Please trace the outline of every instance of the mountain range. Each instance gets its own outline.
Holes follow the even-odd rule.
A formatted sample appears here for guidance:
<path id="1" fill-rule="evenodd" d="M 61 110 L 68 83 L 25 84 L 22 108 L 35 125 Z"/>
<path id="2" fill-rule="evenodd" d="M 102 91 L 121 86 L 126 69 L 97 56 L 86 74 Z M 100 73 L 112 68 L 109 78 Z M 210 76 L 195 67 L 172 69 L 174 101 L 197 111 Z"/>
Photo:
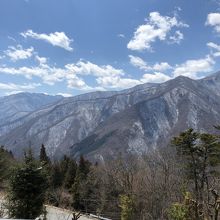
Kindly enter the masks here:
<path id="1" fill-rule="evenodd" d="M 148 150 L 167 145 L 172 137 L 176 135 L 180 132 L 190 127 L 200 131 L 214 132 L 213 125 L 220 124 L 220 72 L 199 80 L 195 80 L 182 76 L 163 83 L 142 84 L 129 89 L 118 91 L 94 92 L 67 98 L 60 96 L 51 96 L 43 94 L 39 94 L 21 93 L 4 97 L 0 97 L 0 144 L 10 150 L 18 157 L 22 156 L 24 149 L 30 146 L 36 155 L 38 154 L 41 144 L 45 145 L 48 155 L 53 158 L 59 158 L 65 154 L 76 157 L 82 154 L 94 160 L 105 160 L 105 158 L 113 158 L 120 154 L 132 153 L 139 154 L 146 153 Z"/>

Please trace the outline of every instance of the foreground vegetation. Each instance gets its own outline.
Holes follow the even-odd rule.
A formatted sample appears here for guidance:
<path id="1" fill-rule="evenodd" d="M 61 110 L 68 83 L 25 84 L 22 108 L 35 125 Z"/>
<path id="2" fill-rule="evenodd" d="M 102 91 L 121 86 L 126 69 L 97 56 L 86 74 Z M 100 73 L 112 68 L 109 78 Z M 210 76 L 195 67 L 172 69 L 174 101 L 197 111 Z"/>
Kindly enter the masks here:
<path id="1" fill-rule="evenodd" d="M 218 135 L 199 133 L 189 129 L 173 139 L 169 147 L 149 151 L 148 154 L 140 156 L 132 155 L 120 156 L 113 161 L 108 161 L 103 164 L 93 164 L 81 156 L 78 161 L 72 159 L 64 155 L 63 160 L 52 162 L 48 157 L 43 145 L 38 159 L 34 159 L 30 151 L 25 154 L 23 161 L 16 161 L 11 153 L 7 151 L 2 147 L 0 151 L 0 177 L 2 190 L 7 191 L 7 204 L 10 216 L 20 218 L 34 218 L 43 212 L 43 202 L 57 206 L 80 211 L 83 213 L 91 213 L 108 217 L 113 219 L 130 220 L 138 219 L 139 220 L 167 220 L 216 220 L 220 219 L 219 215 L 220 195 L 219 173 L 220 155 L 220 143 Z"/>

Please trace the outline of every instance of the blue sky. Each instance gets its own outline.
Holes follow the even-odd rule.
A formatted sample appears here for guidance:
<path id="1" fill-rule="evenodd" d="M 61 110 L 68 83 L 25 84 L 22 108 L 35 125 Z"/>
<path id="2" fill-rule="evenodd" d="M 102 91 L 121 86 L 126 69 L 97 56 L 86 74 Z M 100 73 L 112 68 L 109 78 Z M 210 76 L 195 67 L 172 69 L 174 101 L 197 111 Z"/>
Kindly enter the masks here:
<path id="1" fill-rule="evenodd" d="M 51 94 L 75 95 L 98 90 L 119 90 L 137 85 L 142 83 L 163 82 L 178 76 L 183 75 L 196 79 L 203 77 L 220 70 L 219 60 L 220 54 L 220 0 L 195 0 L 191 1 L 177 0 L 66 0 L 59 1 L 48 0 L 0 0 L 0 96 L 21 92 L 41 92 Z"/>

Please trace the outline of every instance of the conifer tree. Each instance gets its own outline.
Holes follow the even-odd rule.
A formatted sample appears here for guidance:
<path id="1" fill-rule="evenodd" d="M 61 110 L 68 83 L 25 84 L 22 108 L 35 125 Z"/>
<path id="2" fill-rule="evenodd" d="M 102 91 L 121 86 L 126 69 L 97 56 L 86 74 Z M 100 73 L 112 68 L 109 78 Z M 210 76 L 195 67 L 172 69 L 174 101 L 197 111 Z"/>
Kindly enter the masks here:
<path id="1" fill-rule="evenodd" d="M 50 162 L 50 160 L 48 156 L 47 155 L 46 150 L 44 144 L 41 145 L 40 154 L 40 161 L 44 163 L 49 164 Z"/>
<path id="2" fill-rule="evenodd" d="M 15 161 L 13 155 L 11 151 L 7 151 L 4 147 L 5 146 L 1 146 L 0 149 L 0 186 L 3 187 L 3 186 L 6 182 L 8 178 L 10 175 L 11 168 L 15 163 Z"/>
<path id="3" fill-rule="evenodd" d="M 85 182 L 90 171 L 91 163 L 87 160 L 81 155 L 80 157 L 78 166 L 75 179 L 72 188 L 73 206 L 74 209 L 79 210 L 86 208 L 83 206 L 85 205 L 84 202 L 81 197 L 82 193 L 82 185 L 85 185 Z"/>
<path id="4" fill-rule="evenodd" d="M 47 180 L 45 176 L 42 172 L 42 167 L 39 166 L 34 159 L 30 150 L 28 153 L 25 153 L 24 163 L 20 166 L 15 169 L 9 181 L 8 204 L 8 208 L 9 216 L 15 218 L 34 219 L 42 213 L 44 200 L 45 196 L 45 192 L 47 187 Z"/>
<path id="5" fill-rule="evenodd" d="M 185 132 L 181 133 L 179 136 L 174 138 L 172 142 L 176 148 L 178 153 L 184 160 L 185 165 L 184 166 L 187 176 L 188 180 L 190 180 L 193 184 L 195 203 L 195 219 L 198 220 L 200 219 L 201 213 L 206 216 L 214 211 L 209 208 L 206 210 L 205 206 L 210 207 L 211 190 L 209 187 L 210 183 L 210 179 L 215 177 L 217 171 L 217 167 L 220 163 L 220 143 L 218 137 L 214 135 L 204 133 L 200 133 L 196 132 L 192 129 L 190 129 Z"/>
<path id="6" fill-rule="evenodd" d="M 65 188 L 70 189 L 71 189 L 71 188 L 74 183 L 76 175 L 77 169 L 77 165 L 75 161 L 71 159 L 72 160 L 69 160 L 68 166 L 65 177 L 64 182 L 64 184 Z"/>
<path id="7" fill-rule="evenodd" d="M 78 167 L 77 174 L 81 176 L 82 178 L 86 178 L 86 177 L 88 174 L 90 170 L 91 163 L 82 156 L 84 155 L 81 155 L 80 158 Z"/>

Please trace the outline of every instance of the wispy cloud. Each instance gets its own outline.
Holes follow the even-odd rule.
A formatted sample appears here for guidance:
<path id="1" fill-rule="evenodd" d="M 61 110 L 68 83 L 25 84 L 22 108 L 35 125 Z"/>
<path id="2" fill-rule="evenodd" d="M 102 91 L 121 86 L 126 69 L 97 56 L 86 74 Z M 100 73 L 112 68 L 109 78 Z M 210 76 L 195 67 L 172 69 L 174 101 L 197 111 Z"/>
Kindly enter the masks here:
<path id="1" fill-rule="evenodd" d="M 121 34 L 116 35 L 120 38 L 125 38 L 125 35 L 121 33 Z"/>
<path id="2" fill-rule="evenodd" d="M 67 36 L 64 32 L 56 32 L 48 34 L 42 33 L 38 34 L 40 33 L 33 32 L 32 30 L 28 30 L 25 32 L 21 33 L 21 35 L 25 38 L 29 37 L 34 39 L 41 40 L 42 40 L 51 44 L 54 46 L 60 47 L 68 51 L 73 51 L 73 47 L 72 49 L 71 44 L 73 40 L 68 37 Z"/>
<path id="3" fill-rule="evenodd" d="M 219 57 L 220 55 L 220 45 L 216 44 L 212 42 L 208 42 L 207 45 L 208 47 L 212 49 L 212 51 L 211 52 L 214 57 Z"/>
<path id="4" fill-rule="evenodd" d="M 184 38 L 183 32 L 182 34 L 178 29 L 178 32 L 177 30 L 173 36 L 170 36 L 169 40 L 170 38 L 170 43 L 180 44 L 180 43 Z"/>
<path id="5" fill-rule="evenodd" d="M 173 68 L 171 67 L 173 66 L 171 66 L 166 62 L 156 63 L 153 65 L 148 65 L 147 62 L 146 62 L 141 58 L 136 56 L 130 55 L 129 54 L 130 62 L 133 66 L 137 67 L 142 70 L 147 71 L 165 71 Z"/>
<path id="6" fill-rule="evenodd" d="M 37 83 L 23 84 L 6 83 L 5 83 L 0 83 L 0 90 L 14 90 L 12 91 L 17 90 L 15 91 L 19 90 L 19 91 L 35 89 L 35 88 L 40 86 L 42 84 Z"/>

